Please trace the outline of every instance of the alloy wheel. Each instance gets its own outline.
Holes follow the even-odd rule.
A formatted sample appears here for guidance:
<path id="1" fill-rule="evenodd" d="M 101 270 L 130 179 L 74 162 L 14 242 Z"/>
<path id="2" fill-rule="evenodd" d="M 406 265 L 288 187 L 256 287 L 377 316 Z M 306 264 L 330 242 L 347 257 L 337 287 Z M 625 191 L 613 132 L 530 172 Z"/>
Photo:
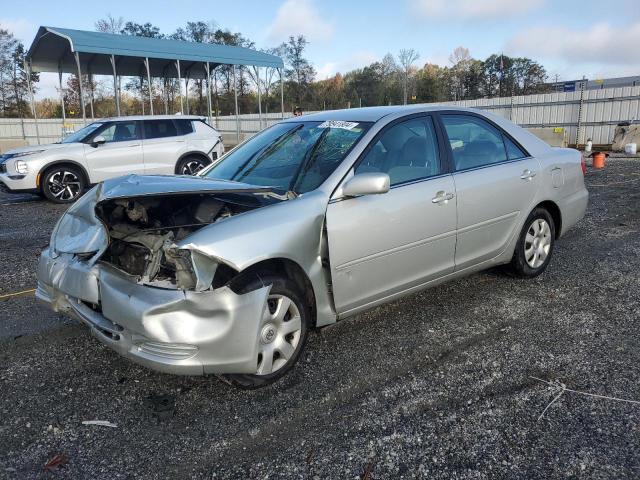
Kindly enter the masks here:
<path id="1" fill-rule="evenodd" d="M 205 165 L 202 161 L 198 160 L 191 160 L 186 162 L 182 165 L 181 174 L 184 175 L 194 175 L 203 169 Z"/>
<path id="2" fill-rule="evenodd" d="M 549 254 L 551 247 L 551 229 L 547 221 L 541 218 L 537 218 L 532 223 L 528 229 L 525 237 L 524 246 L 524 253 L 527 264 L 532 268 L 536 269 L 543 265 Z"/>
<path id="3" fill-rule="evenodd" d="M 293 356 L 300 340 L 302 327 L 300 311 L 293 300 L 283 295 L 278 294 L 269 296 L 262 318 L 262 323 L 260 331 L 257 375 L 267 375 L 275 372 L 285 366 Z"/>
<path id="4" fill-rule="evenodd" d="M 48 180 L 47 185 L 48 188 L 54 198 L 63 201 L 67 201 L 72 200 L 78 196 L 81 192 L 81 184 L 80 180 L 76 174 L 67 170 L 60 170 L 51 175 Z"/>

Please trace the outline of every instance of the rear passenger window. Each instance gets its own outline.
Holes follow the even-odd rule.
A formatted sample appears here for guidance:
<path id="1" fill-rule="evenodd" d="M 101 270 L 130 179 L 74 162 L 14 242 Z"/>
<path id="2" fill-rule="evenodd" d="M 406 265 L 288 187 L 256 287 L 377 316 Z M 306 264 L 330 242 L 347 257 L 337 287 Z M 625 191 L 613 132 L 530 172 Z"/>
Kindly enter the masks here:
<path id="1" fill-rule="evenodd" d="M 520 159 L 529 156 L 519 147 L 510 139 L 504 135 L 504 141 L 508 158 L 510 160 Z"/>
<path id="2" fill-rule="evenodd" d="M 389 174 L 391 186 L 411 181 L 430 177 L 441 173 L 440 159 L 432 117 L 418 117 L 392 126 L 380 137 L 355 169 L 355 173 L 380 172 Z"/>
<path id="3" fill-rule="evenodd" d="M 191 120 L 181 119 L 176 119 L 178 120 L 174 120 L 178 133 L 178 135 L 184 135 L 189 134 L 193 132 L 193 124 Z"/>
<path id="4" fill-rule="evenodd" d="M 459 115 L 442 115 L 442 121 L 452 149 L 456 170 L 464 170 L 502 162 L 508 159 L 502 134 L 495 128 L 487 122 L 475 116 Z"/>
<path id="5" fill-rule="evenodd" d="M 172 120 L 145 120 L 144 123 L 145 138 L 148 139 L 170 137 L 177 136 L 177 130 Z"/>

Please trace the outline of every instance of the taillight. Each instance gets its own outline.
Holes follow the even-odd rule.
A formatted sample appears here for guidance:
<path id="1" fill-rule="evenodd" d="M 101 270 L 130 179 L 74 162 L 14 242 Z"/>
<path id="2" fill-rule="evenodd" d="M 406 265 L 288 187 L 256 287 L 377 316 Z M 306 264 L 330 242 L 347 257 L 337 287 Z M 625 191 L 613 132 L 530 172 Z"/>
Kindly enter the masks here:
<path id="1" fill-rule="evenodd" d="M 583 154 L 581 157 L 581 168 L 584 176 L 585 175 L 586 175 L 587 168 L 586 167 L 586 162 Z"/>

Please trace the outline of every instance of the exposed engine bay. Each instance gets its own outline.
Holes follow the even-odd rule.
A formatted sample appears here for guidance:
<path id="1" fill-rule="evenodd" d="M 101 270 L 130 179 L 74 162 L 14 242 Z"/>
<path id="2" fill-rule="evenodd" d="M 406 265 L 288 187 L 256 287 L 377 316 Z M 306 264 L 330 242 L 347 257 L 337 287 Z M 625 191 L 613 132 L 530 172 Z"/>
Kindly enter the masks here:
<path id="1" fill-rule="evenodd" d="M 198 281 L 190 251 L 178 249 L 175 243 L 184 239 L 194 232 L 204 227 L 224 220 L 228 218 L 278 201 L 262 194 L 248 193 L 221 193 L 213 194 L 199 193 L 142 197 L 120 198 L 103 201 L 96 206 L 96 213 L 107 227 L 110 243 L 101 260 L 137 278 L 139 283 L 166 288 L 193 289 Z M 215 272 L 211 272 L 208 281 L 210 285 Z"/>

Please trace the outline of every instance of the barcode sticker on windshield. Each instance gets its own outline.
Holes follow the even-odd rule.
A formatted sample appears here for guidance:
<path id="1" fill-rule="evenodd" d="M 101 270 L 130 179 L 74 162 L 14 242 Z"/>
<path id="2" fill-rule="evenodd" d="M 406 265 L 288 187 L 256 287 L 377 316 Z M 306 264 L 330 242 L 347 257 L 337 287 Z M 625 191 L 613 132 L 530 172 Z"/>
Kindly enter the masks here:
<path id="1" fill-rule="evenodd" d="M 358 122 L 338 121 L 325 121 L 317 127 L 320 128 L 336 128 L 350 130 L 358 126 Z"/>

